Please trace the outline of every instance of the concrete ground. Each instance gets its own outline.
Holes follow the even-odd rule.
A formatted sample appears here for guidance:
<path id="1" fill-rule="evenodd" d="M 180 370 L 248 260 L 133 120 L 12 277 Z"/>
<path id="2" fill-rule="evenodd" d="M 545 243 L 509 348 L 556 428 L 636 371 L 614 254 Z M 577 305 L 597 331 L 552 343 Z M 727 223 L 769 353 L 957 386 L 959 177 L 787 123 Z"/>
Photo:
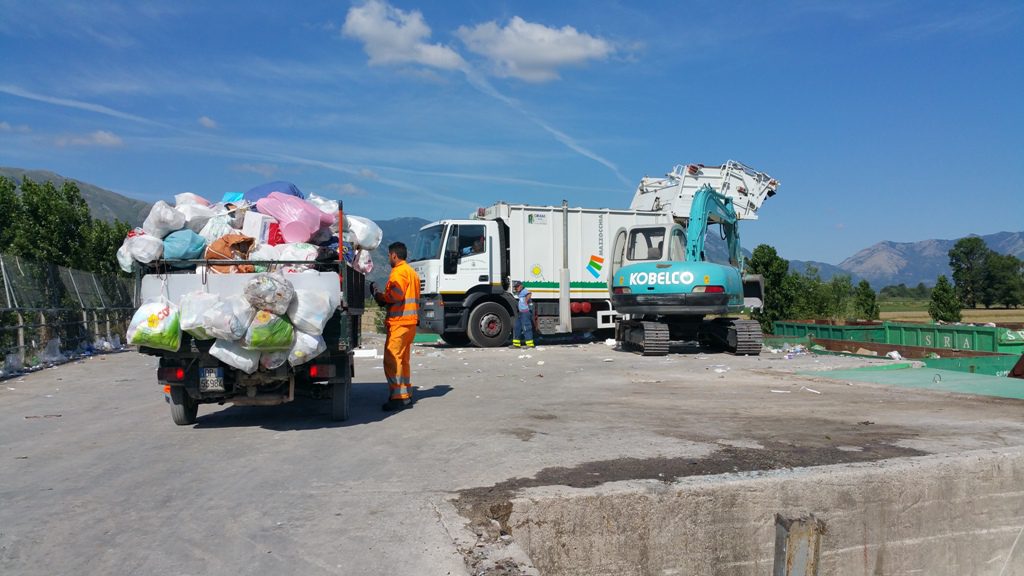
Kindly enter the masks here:
<path id="1" fill-rule="evenodd" d="M 213 575 L 226 574 L 351 574 L 355 575 L 536 574 L 543 562 L 530 562 L 507 523 L 515 496 L 560 486 L 587 491 L 636 480 L 669 482 L 676 478 L 864 462 L 1021 449 L 1024 444 L 1024 401 L 912 390 L 797 375 L 797 371 L 849 368 L 887 361 L 813 355 L 737 357 L 684 348 L 665 358 L 645 358 L 597 344 L 546 346 L 530 351 L 416 345 L 412 366 L 419 399 L 414 409 L 390 415 L 378 409 L 386 393 L 379 359 L 357 361 L 351 421 L 331 423 L 327 406 L 306 399 L 281 407 L 247 408 L 203 404 L 195 427 L 176 427 L 155 381 L 155 358 L 129 353 L 102 356 L 0 382 L 0 574 L 80 574 Z M 382 349 L 382 340 L 370 338 L 366 346 Z M 993 575 L 1003 560 L 992 559 Z"/>

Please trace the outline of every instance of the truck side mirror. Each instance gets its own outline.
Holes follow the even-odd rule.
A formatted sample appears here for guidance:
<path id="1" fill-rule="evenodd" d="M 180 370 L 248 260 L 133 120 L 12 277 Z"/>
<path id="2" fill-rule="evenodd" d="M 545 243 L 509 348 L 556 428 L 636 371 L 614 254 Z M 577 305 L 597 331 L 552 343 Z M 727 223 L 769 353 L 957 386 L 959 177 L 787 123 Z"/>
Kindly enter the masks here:
<path id="1" fill-rule="evenodd" d="M 457 271 L 457 267 L 459 259 L 458 253 L 449 251 L 450 252 L 445 252 L 443 262 L 443 272 L 446 274 L 455 274 Z"/>

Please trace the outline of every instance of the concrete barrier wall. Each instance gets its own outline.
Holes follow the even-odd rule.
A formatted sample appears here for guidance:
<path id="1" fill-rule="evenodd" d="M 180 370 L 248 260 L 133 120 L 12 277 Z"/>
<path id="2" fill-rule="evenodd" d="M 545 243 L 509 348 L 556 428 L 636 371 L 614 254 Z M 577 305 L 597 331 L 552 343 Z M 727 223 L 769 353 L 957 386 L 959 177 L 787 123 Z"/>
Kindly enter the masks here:
<path id="1" fill-rule="evenodd" d="M 671 483 L 643 481 L 622 482 L 585 490 L 556 487 L 534 488 L 516 498 L 508 523 L 514 540 L 527 552 L 542 575 L 773 575 L 777 514 L 789 519 L 812 515 L 824 523 L 825 532 L 820 536 L 820 575 L 1024 576 L 1024 450 L 1016 448 L 781 471 L 687 478 Z"/>

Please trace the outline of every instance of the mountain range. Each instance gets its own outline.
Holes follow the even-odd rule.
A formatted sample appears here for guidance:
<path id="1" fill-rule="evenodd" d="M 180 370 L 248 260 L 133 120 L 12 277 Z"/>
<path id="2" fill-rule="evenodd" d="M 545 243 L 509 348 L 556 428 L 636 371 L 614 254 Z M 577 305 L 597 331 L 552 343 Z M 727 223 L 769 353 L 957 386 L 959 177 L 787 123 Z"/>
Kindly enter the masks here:
<path id="1" fill-rule="evenodd" d="M 856 283 L 862 279 L 868 280 L 874 289 L 902 283 L 912 287 L 920 283 L 933 286 L 939 275 L 951 276 L 948 253 L 958 239 L 933 239 L 916 242 L 898 242 L 883 241 L 866 248 L 845 259 L 837 265 L 814 261 L 789 260 L 790 271 L 804 272 L 810 267 L 815 267 L 823 280 L 828 280 L 837 275 L 846 274 Z M 109 221 L 117 219 L 139 226 L 152 206 L 148 203 L 130 198 L 93 185 L 48 171 L 0 167 L 0 176 L 7 177 L 19 185 L 26 177 L 37 183 L 51 181 L 57 188 L 69 179 L 77 184 L 94 217 Z M 411 248 L 414 234 L 429 221 L 416 217 L 402 217 L 376 221 L 383 231 L 383 243 L 372 254 L 375 268 L 369 279 L 379 282 L 387 277 L 389 271 L 386 247 L 390 242 L 401 241 Z M 1012 254 L 1024 260 L 1024 231 L 1018 232 L 1002 232 L 979 236 L 991 250 L 1004 254 Z M 712 252 L 716 247 L 709 246 L 709 257 L 714 260 Z"/>

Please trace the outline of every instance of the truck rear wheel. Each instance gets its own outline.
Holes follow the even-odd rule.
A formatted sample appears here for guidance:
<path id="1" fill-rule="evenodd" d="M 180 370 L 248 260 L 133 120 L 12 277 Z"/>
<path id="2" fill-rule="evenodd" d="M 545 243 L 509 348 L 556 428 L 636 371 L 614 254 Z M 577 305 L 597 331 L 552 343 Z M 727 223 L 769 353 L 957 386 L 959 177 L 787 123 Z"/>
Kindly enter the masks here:
<path id="1" fill-rule="evenodd" d="M 484 348 L 502 346 L 508 342 L 511 331 L 510 315 L 502 305 L 494 302 L 485 302 L 473 309 L 469 316 L 468 337 L 476 346 Z"/>
<path id="2" fill-rule="evenodd" d="M 171 404 L 170 402 L 172 421 L 178 425 L 194 425 L 197 419 L 198 403 L 191 397 L 183 386 L 171 386 L 170 391 Z"/>
<path id="3" fill-rule="evenodd" d="M 351 381 L 348 379 L 340 381 L 336 381 L 332 383 L 332 408 L 331 417 L 333 421 L 346 421 L 349 417 L 349 401 L 351 386 Z"/>

